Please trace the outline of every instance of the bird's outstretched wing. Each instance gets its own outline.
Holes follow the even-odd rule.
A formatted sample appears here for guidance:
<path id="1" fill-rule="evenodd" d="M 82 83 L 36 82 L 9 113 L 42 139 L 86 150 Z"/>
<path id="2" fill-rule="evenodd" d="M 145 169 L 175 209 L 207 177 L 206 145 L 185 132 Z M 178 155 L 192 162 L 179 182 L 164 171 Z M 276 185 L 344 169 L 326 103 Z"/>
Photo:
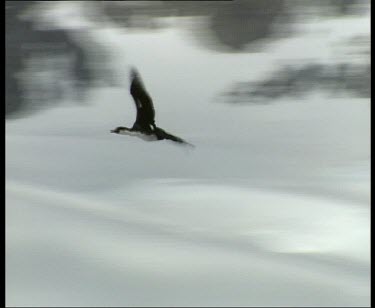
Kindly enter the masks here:
<path id="1" fill-rule="evenodd" d="M 131 74 L 131 83 L 130 92 L 134 100 L 136 106 L 137 112 L 137 116 L 133 128 L 148 130 L 155 125 L 155 112 L 152 100 L 150 96 L 145 89 L 139 74 L 135 69 L 132 69 Z"/>

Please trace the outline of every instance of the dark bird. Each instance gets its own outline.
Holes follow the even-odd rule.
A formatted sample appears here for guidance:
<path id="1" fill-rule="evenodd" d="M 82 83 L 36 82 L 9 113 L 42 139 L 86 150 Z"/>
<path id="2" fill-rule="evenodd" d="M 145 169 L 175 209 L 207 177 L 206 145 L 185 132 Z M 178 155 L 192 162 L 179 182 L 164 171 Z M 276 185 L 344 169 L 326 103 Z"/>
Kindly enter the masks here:
<path id="1" fill-rule="evenodd" d="M 147 141 L 169 140 L 183 144 L 192 145 L 182 139 L 169 133 L 155 125 L 155 111 L 152 99 L 145 89 L 139 74 L 135 69 L 132 69 L 131 74 L 131 83 L 130 92 L 135 102 L 137 113 L 135 122 L 132 128 L 122 127 L 118 127 L 110 131 L 114 133 L 139 137 Z"/>

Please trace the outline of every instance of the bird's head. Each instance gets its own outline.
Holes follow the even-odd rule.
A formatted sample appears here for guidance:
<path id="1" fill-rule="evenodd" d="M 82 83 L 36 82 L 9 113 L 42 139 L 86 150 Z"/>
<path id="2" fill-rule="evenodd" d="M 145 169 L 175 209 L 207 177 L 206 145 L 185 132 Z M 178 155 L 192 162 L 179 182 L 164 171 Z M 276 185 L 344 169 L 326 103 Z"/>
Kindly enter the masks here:
<path id="1" fill-rule="evenodd" d="M 113 129 L 110 131 L 111 133 L 122 134 L 125 132 L 125 133 L 131 130 L 125 127 L 118 127 L 114 129 Z"/>

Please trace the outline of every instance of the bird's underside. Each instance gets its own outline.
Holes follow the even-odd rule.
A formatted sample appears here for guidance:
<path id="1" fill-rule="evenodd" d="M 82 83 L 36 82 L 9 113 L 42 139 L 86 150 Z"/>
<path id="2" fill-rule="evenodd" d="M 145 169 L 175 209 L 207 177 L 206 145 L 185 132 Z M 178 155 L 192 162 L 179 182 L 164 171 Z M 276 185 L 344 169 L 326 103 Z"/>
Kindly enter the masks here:
<path id="1" fill-rule="evenodd" d="M 130 92 L 135 102 L 137 113 L 136 120 L 132 128 L 118 127 L 110 132 L 120 134 L 131 136 L 136 136 L 146 141 L 169 140 L 182 144 L 192 145 L 182 139 L 169 133 L 155 125 L 155 112 L 152 100 L 150 96 L 145 89 L 145 88 L 137 71 L 134 68 L 131 72 L 131 83 Z"/>
<path id="2" fill-rule="evenodd" d="M 129 136 L 134 136 L 142 139 L 146 141 L 151 141 L 168 140 L 173 141 L 178 143 L 192 146 L 192 145 L 181 138 L 171 134 L 160 128 L 155 126 L 153 130 L 154 131 L 149 132 L 136 129 L 132 128 L 122 127 L 118 127 L 110 132 Z"/>

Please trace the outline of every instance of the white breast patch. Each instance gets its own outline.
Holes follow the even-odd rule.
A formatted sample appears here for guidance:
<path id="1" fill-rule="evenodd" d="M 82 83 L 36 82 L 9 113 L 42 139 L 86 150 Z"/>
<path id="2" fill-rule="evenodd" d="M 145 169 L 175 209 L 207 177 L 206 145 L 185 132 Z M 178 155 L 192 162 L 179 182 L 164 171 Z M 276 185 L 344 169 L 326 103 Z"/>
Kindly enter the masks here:
<path id="1" fill-rule="evenodd" d="M 140 132 L 124 130 L 120 130 L 119 134 L 131 136 L 137 137 L 143 140 L 148 141 L 156 141 L 157 139 L 158 138 L 154 135 L 147 135 Z"/>

